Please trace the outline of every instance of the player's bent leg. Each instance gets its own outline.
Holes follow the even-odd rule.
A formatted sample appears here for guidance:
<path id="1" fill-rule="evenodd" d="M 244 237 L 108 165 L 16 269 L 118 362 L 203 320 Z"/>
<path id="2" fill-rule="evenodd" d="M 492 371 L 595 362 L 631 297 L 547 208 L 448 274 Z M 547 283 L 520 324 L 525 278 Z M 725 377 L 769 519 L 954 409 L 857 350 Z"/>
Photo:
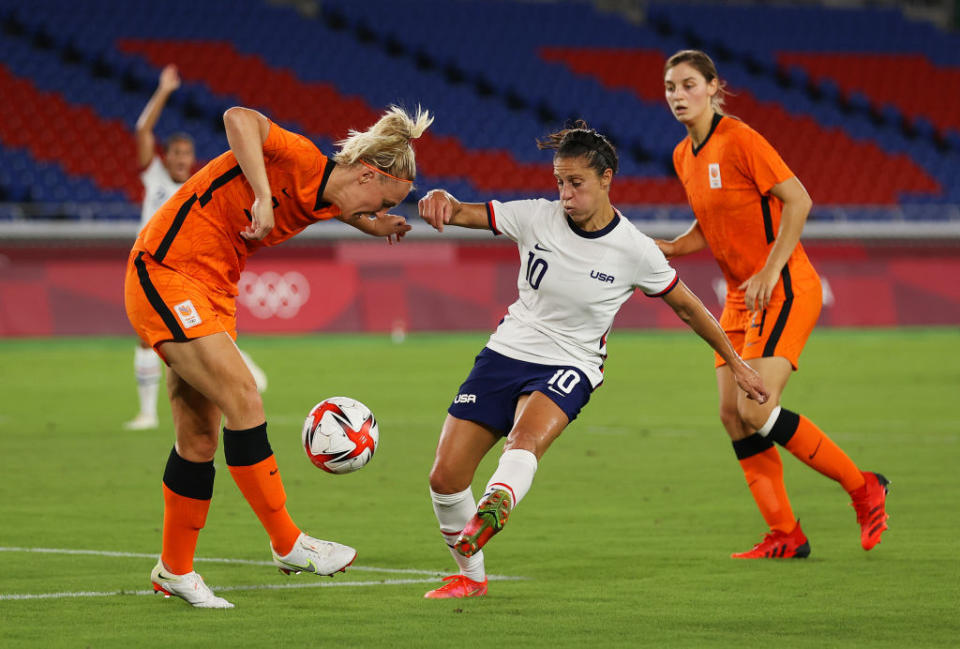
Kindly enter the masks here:
<path id="1" fill-rule="evenodd" d="M 183 342 L 164 342 L 160 348 L 170 367 L 185 381 L 219 407 L 226 419 L 226 427 L 233 429 L 247 429 L 259 425 L 265 420 L 262 402 L 254 380 L 230 335 L 225 332 L 220 332 Z"/>
<path id="2" fill-rule="evenodd" d="M 477 512 L 466 525 L 455 546 L 458 552 L 466 556 L 471 556 L 481 549 L 494 535 L 502 531 L 511 513 L 531 488 L 539 459 L 569 423 L 568 415 L 551 399 L 541 392 L 535 391 L 518 399 L 516 419 L 507 439 L 498 467 L 488 483 L 484 495 L 478 504 Z"/>
<path id="3" fill-rule="evenodd" d="M 458 566 L 460 574 L 447 577 L 444 585 L 426 593 L 424 597 L 433 599 L 478 596 L 486 593 L 486 580 L 483 553 L 479 552 L 468 558 L 455 551 L 454 546 L 467 523 L 477 510 L 470 486 L 479 463 L 500 437 L 495 431 L 478 423 L 448 415 L 444 423 L 430 475 L 430 496 L 442 537 Z"/>
<path id="4" fill-rule="evenodd" d="M 442 428 L 429 478 L 431 491 L 442 494 L 451 494 L 460 492 L 469 487 L 473 479 L 477 467 L 482 459 L 501 437 L 497 432 L 479 423 L 447 415 Z"/>
<path id="5" fill-rule="evenodd" d="M 221 410 L 216 404 L 182 378 L 172 367 L 167 373 L 167 390 L 171 408 L 171 415 L 176 437 L 178 453 L 185 459 L 192 462 L 212 462 L 219 444 L 219 427 L 221 416 Z"/>
<path id="6" fill-rule="evenodd" d="M 193 561 L 199 534 L 205 524 L 211 501 L 215 474 L 213 457 L 216 450 L 220 412 L 215 405 L 181 379 L 174 371 L 169 371 L 167 381 L 177 441 L 168 458 L 163 477 L 164 510 L 161 557 L 151 575 L 155 591 L 180 597 L 197 607 L 229 608 L 232 604 L 215 596 L 193 569 Z"/>
<path id="7" fill-rule="evenodd" d="M 740 391 L 729 368 L 722 364 L 716 370 L 720 406 L 721 420 L 732 441 L 734 451 L 752 496 L 771 533 L 789 534 L 797 524 L 786 490 L 783 478 L 783 466 L 779 453 L 771 441 L 753 431 L 742 418 L 738 407 Z M 771 392 L 771 401 L 780 396 L 778 386 L 765 383 Z"/>
<path id="8" fill-rule="evenodd" d="M 885 505 L 888 481 L 878 474 L 861 471 L 848 455 L 814 423 L 804 416 L 776 405 L 771 409 L 761 409 L 756 404 L 742 403 L 745 418 L 758 428 L 758 433 L 781 445 L 808 466 L 839 483 L 850 495 L 861 531 L 861 545 L 867 551 L 879 543 L 882 533 L 887 529 Z M 767 384 L 784 386 L 792 368 L 790 361 L 780 356 L 749 361 L 761 374 Z M 772 378 L 768 384 L 767 375 Z"/>

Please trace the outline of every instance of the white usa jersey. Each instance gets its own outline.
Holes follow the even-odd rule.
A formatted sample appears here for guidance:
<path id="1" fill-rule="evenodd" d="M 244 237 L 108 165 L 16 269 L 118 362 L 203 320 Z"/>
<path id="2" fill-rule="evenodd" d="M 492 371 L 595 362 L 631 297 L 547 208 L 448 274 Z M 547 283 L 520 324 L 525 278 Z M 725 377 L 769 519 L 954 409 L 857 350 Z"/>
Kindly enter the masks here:
<path id="1" fill-rule="evenodd" d="M 491 229 L 517 242 L 521 258 L 518 286 L 519 298 L 508 308 L 508 313 L 488 341 L 487 347 L 511 358 L 539 364 L 573 366 L 584 372 L 594 388 L 602 382 L 607 338 L 617 312 L 637 288 L 652 297 L 665 295 L 677 284 L 678 276 L 654 242 L 618 213 L 609 225 L 598 231 L 584 231 L 569 220 L 560 202 L 540 199 L 506 202 L 491 201 L 487 206 Z"/>
<path id="2" fill-rule="evenodd" d="M 149 165 L 139 174 L 145 189 L 145 193 L 142 206 L 141 225 L 145 225 L 154 214 L 183 184 L 174 181 L 159 157 L 154 156 Z"/>

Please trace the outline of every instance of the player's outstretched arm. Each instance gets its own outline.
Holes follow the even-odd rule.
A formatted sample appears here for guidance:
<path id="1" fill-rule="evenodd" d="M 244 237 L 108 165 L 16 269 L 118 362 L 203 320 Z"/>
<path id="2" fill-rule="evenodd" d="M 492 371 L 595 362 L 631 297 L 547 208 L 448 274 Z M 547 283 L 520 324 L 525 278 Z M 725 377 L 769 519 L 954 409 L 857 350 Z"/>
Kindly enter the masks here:
<path id="1" fill-rule="evenodd" d="M 486 206 L 481 203 L 462 203 L 443 189 L 434 189 L 427 193 L 418 203 L 419 211 L 421 218 L 441 233 L 445 224 L 475 229 L 490 229 Z"/>
<path id="2" fill-rule="evenodd" d="M 371 218 L 365 215 L 338 215 L 336 218 L 348 224 L 369 235 L 379 237 L 386 237 L 389 243 L 399 242 L 407 232 L 412 229 L 403 216 L 388 214 L 378 214 Z"/>
<path id="3" fill-rule="evenodd" d="M 667 259 L 669 259 L 693 253 L 703 249 L 707 246 L 707 242 L 697 221 L 694 221 L 690 228 L 684 233 L 670 241 L 655 239 L 655 242 Z"/>
<path id="4" fill-rule="evenodd" d="M 228 143 L 244 175 L 254 192 L 255 200 L 251 208 L 251 223 L 240 233 L 243 238 L 257 240 L 262 239 L 272 230 L 274 223 L 272 196 L 263 155 L 263 145 L 269 133 L 270 123 L 268 119 L 257 111 L 241 107 L 232 107 L 225 112 L 223 117 Z"/>
<path id="5" fill-rule="evenodd" d="M 728 364 L 739 387 L 751 398 L 762 404 L 766 402 L 769 396 L 763 385 L 760 375 L 737 354 L 718 322 L 694 293 L 687 288 L 683 282 L 678 282 L 674 289 L 665 295 L 663 299 L 687 325 L 709 344 Z"/>
<path id="6" fill-rule="evenodd" d="M 141 169 L 145 168 L 149 165 L 155 154 L 155 138 L 153 130 L 161 114 L 170 95 L 180 87 L 180 78 L 176 66 L 171 64 L 164 67 L 160 75 L 158 86 L 138 118 L 135 129 L 138 163 Z"/>

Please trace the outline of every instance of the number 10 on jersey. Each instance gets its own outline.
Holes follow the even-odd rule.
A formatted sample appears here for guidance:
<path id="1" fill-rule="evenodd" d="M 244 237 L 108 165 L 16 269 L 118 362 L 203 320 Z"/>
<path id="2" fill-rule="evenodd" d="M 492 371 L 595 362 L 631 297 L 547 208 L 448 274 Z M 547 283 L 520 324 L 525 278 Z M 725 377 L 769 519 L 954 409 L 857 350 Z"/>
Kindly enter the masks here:
<path id="1" fill-rule="evenodd" d="M 547 262 L 543 259 L 535 256 L 533 252 L 529 252 L 526 267 L 526 278 L 532 289 L 538 289 L 544 275 L 548 268 Z"/>

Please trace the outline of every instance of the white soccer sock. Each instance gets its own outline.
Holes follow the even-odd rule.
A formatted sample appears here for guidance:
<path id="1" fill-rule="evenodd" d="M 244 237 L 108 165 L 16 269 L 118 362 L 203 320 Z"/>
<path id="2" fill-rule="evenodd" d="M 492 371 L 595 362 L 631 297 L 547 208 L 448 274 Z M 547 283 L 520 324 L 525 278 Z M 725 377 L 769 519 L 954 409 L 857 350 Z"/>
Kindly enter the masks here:
<path id="1" fill-rule="evenodd" d="M 471 557 L 465 557 L 457 552 L 453 546 L 466 524 L 476 512 L 476 504 L 472 495 L 472 491 L 468 486 L 466 490 L 452 494 L 438 494 L 431 489 L 430 493 L 435 514 L 439 523 L 442 536 L 459 568 L 460 573 L 472 580 L 482 582 L 485 578 L 485 572 L 483 552 L 479 551 Z"/>
<path id="2" fill-rule="evenodd" d="M 161 361 L 156 352 L 151 348 L 138 347 L 135 350 L 134 365 L 135 375 L 137 383 L 141 414 L 156 417 L 158 392 L 161 373 Z"/>
<path id="3" fill-rule="evenodd" d="M 527 450 L 521 449 L 509 449 L 502 454 L 498 467 L 487 484 L 485 493 L 489 493 L 493 488 L 504 487 L 510 492 L 513 501 L 512 508 L 516 507 L 530 489 L 538 466 L 538 461 L 535 454 Z"/>

